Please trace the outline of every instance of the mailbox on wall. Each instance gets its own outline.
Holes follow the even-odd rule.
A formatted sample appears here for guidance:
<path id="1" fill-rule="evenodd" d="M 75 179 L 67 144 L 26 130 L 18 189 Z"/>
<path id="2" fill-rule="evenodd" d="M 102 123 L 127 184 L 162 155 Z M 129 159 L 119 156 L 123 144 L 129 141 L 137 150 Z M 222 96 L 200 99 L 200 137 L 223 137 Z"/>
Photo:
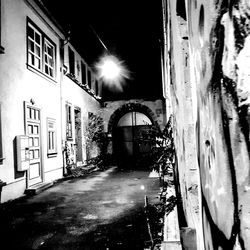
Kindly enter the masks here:
<path id="1" fill-rule="evenodd" d="M 17 161 L 17 170 L 20 171 L 25 171 L 29 169 L 29 160 L 30 162 L 29 155 L 29 137 L 24 135 L 18 135 L 20 136 L 16 136 L 16 143 Z"/>

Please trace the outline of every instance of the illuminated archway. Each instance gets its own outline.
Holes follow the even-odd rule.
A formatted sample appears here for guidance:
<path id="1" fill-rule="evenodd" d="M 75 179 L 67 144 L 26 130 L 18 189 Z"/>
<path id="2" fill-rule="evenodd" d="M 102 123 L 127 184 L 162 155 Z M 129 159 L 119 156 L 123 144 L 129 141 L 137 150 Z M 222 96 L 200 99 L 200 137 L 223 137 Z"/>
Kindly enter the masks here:
<path id="1" fill-rule="evenodd" d="M 136 103 L 130 103 L 122 106 L 114 112 L 110 118 L 109 122 L 108 129 L 109 134 L 112 134 L 112 141 L 113 149 L 112 151 L 118 163 L 121 164 L 132 167 L 138 166 L 142 163 L 143 159 L 151 150 L 152 142 L 144 140 L 142 135 L 146 133 L 153 126 L 159 129 L 159 126 L 155 115 L 150 108 L 144 105 Z"/>
<path id="2" fill-rule="evenodd" d="M 156 116 L 152 110 L 148 107 L 142 104 L 138 103 L 129 103 L 123 105 L 114 112 L 111 116 L 109 120 L 108 127 L 108 133 L 111 134 L 112 134 L 113 130 L 117 125 L 120 118 L 127 113 L 132 112 L 138 112 L 143 114 L 147 116 L 153 125 L 160 129 Z"/>

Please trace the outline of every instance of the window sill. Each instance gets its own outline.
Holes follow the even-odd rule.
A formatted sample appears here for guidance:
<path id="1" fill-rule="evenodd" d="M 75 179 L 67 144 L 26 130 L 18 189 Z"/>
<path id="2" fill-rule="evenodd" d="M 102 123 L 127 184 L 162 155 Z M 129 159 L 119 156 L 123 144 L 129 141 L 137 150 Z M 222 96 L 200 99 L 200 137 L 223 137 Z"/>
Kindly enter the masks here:
<path id="1" fill-rule="evenodd" d="M 74 82 L 80 87 L 86 90 L 85 87 L 86 85 L 81 83 L 76 77 L 74 74 L 69 73 L 65 75 Z"/>
<path id="2" fill-rule="evenodd" d="M 28 64 L 27 63 L 27 68 L 34 73 L 37 73 L 35 74 L 39 75 L 45 79 L 53 83 L 54 84 L 58 83 L 57 82 L 56 80 L 50 77 L 37 69 Z"/>
<path id="3" fill-rule="evenodd" d="M 4 46 L 3 48 L 0 44 L 0 54 L 4 54 L 5 52 Z"/>
<path id="4" fill-rule="evenodd" d="M 86 91 L 89 95 L 93 97 L 97 100 L 99 101 L 101 99 L 97 98 L 97 97 L 93 89 L 90 88 L 88 84 L 83 84 L 76 79 L 75 75 L 69 73 L 65 75 L 74 82 L 81 88 Z"/>
<path id="5" fill-rule="evenodd" d="M 47 153 L 47 157 L 50 158 L 57 157 L 58 152 L 57 154 L 57 152 L 53 153 Z"/>

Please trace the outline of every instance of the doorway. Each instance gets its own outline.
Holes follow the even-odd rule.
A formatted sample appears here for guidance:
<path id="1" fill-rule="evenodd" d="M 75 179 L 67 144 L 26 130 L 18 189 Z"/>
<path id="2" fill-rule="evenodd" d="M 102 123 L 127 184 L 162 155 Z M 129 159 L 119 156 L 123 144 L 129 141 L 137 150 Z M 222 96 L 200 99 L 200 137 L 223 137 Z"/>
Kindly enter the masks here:
<path id="1" fill-rule="evenodd" d="M 138 112 L 129 112 L 122 116 L 119 120 L 116 127 L 113 132 L 113 144 L 114 154 L 117 160 L 119 165 L 123 165 L 127 167 L 134 167 L 139 166 L 140 168 L 140 163 L 143 158 L 150 152 L 151 148 L 151 144 L 143 135 L 151 128 L 152 124 L 150 120 L 145 114 Z"/>
<path id="2" fill-rule="evenodd" d="M 37 184 L 42 182 L 42 172 L 41 151 L 41 113 L 40 109 L 26 103 L 25 104 L 25 123 L 26 133 L 29 137 L 29 150 L 30 166 L 28 171 L 27 172 L 27 186 L 29 187 Z"/>
<path id="3" fill-rule="evenodd" d="M 83 157 L 82 150 L 82 130 L 81 113 L 81 109 L 79 107 L 75 107 L 74 110 L 75 128 L 75 137 L 76 155 L 76 164 L 82 164 Z"/>

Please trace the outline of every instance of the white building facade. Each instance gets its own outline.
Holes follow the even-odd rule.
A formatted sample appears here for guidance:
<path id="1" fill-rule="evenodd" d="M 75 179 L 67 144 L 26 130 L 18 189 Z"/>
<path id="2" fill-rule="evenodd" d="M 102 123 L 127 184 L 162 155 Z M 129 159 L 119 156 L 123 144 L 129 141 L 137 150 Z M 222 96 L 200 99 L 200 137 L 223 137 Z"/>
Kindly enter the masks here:
<path id="1" fill-rule="evenodd" d="M 89 113 L 94 113 L 100 108 L 100 85 L 91 69 L 75 50 L 73 46 L 66 42 L 64 32 L 57 23 L 48 16 L 43 6 L 38 5 L 39 1 L 24 0 L 20 1 L 1 0 L 1 4 L 0 69 L 0 178 L 3 183 L 1 195 L 1 202 L 3 202 L 23 196 L 26 191 L 37 186 L 46 184 L 63 177 L 66 171 L 65 146 L 69 146 L 72 164 L 83 164 L 86 159 L 86 150 L 83 132 L 87 123 Z"/>

